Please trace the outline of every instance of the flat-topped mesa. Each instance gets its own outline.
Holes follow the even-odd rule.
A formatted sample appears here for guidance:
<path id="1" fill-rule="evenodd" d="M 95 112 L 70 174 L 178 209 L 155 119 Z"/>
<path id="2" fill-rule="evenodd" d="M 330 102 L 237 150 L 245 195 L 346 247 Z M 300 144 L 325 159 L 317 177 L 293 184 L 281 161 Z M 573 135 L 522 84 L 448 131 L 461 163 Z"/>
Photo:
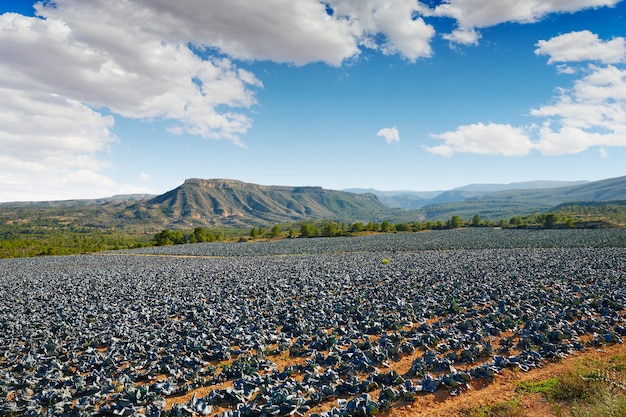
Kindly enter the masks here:
<path id="1" fill-rule="evenodd" d="M 253 186 L 256 184 L 251 184 L 236 180 L 226 179 L 209 179 L 191 178 L 185 180 L 183 185 L 197 185 L 202 187 L 211 188 L 233 188 L 248 187 Z"/>
<path id="2" fill-rule="evenodd" d="M 247 189 L 253 189 L 266 190 L 270 189 L 278 191 L 302 192 L 309 191 L 320 191 L 324 189 L 319 186 L 279 186 L 271 185 L 271 186 L 249 183 L 237 180 L 227 179 L 210 179 L 190 178 L 185 180 L 183 186 L 199 186 L 205 188 L 236 189 L 234 188 Z"/>

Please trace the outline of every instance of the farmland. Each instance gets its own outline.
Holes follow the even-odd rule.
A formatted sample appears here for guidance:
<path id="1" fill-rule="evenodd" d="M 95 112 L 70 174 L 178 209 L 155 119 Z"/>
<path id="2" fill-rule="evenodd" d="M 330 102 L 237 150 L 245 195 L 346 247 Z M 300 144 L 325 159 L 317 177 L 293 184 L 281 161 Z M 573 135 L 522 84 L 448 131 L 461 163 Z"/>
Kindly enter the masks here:
<path id="1" fill-rule="evenodd" d="M 192 244 L 77 256 L 6 259 L 0 261 L 0 415 L 135 415 L 158 416 L 213 415 L 231 416 L 320 415 L 362 416 L 379 414 L 437 391 L 462 398 L 474 381 L 489 383 L 503 370 L 527 372 L 580 351 L 615 344 L 626 335 L 626 230 L 499 230 L 475 229 L 321 239 L 287 239 L 273 242 Z"/>

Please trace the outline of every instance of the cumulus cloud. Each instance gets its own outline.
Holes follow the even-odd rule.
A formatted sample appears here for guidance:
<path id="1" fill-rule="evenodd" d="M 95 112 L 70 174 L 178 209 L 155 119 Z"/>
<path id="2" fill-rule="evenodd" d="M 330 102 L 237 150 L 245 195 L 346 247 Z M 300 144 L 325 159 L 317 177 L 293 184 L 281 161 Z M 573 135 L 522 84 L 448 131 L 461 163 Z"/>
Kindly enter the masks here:
<path id="1" fill-rule="evenodd" d="M 431 54 L 428 43 L 435 30 L 416 15 L 418 4 L 412 0 L 401 0 L 383 3 L 372 0 L 330 0 L 326 3 L 315 0 L 288 1 L 282 0 L 267 0 L 252 2 L 245 0 L 220 1 L 216 0 L 182 0 L 175 2 L 164 0 L 136 0 L 114 3 L 104 0 L 92 0 L 87 8 L 81 0 L 57 0 L 55 8 L 39 6 L 39 12 L 47 17 L 57 16 L 81 31 L 90 42 L 108 37 L 101 29 L 121 20 L 140 34 L 175 43 L 190 43 L 199 48 L 216 49 L 232 58 L 244 60 L 268 60 L 303 65 L 313 62 L 324 62 L 338 67 L 347 59 L 360 55 L 360 46 L 367 45 L 392 53 L 399 53 L 411 60 Z M 365 42 L 375 34 L 383 34 L 386 40 L 381 45 Z M 96 22 L 87 18 L 97 16 Z"/>
<path id="2" fill-rule="evenodd" d="M 531 110 L 531 115 L 548 120 L 540 131 L 540 139 L 536 146 L 542 153 L 551 155 L 580 152 L 591 147 L 613 146 L 626 147 L 626 70 L 610 65 L 602 67 L 592 65 L 588 67 L 589 74 L 578 80 L 571 89 L 561 89 L 558 96 L 552 104 Z"/>
<path id="3" fill-rule="evenodd" d="M 395 127 L 391 127 L 393 128 L 384 128 L 378 131 L 377 136 L 382 137 L 384 138 L 387 144 L 398 143 L 400 140 L 399 132 L 397 128 Z"/>
<path id="4" fill-rule="evenodd" d="M 216 110 L 217 106 L 248 107 L 254 104 L 254 97 L 249 85 L 260 86 L 259 82 L 248 73 L 235 67 L 226 59 L 201 60 L 185 44 L 168 42 L 142 34 L 130 33 L 137 30 L 108 22 L 106 14 L 99 16 L 96 23 L 88 22 L 101 31 L 100 39 L 82 32 L 55 15 L 60 12 L 39 8 L 42 14 L 52 14 L 46 20 L 8 14 L 0 16 L 0 54 L 6 58 L 0 66 L 0 82 L 5 85 L 57 94 L 77 100 L 97 108 L 105 107 L 122 116 L 141 119 L 162 119 L 168 121 L 181 130 L 209 138 L 225 137 L 234 140 L 250 126 L 249 120 L 237 113 Z"/>
<path id="5" fill-rule="evenodd" d="M 612 7 L 621 0 L 527 0 L 523 1 L 515 0 L 446 0 L 432 9 L 422 4 L 419 11 L 425 16 L 449 17 L 457 21 L 457 29 L 444 37 L 452 41 L 463 44 L 476 44 L 480 36 L 475 30 L 506 22 L 529 23 L 538 21 L 551 13 L 559 13 L 574 12 L 589 8 Z"/>
<path id="6" fill-rule="evenodd" d="M 11 162 L 69 175 L 73 173 L 49 162 L 58 155 L 49 149 L 64 146 L 66 160 L 83 161 L 94 172 L 101 172 L 107 164 L 106 152 L 118 139 L 111 133 L 117 117 L 163 122 L 171 134 L 189 134 L 211 139 L 226 139 L 243 146 L 241 138 L 251 128 L 250 108 L 256 104 L 255 92 L 263 86 L 256 76 L 233 60 L 263 60 L 300 65 L 316 62 L 337 66 L 359 55 L 363 48 L 371 48 L 386 54 L 397 54 L 411 61 L 431 55 L 430 42 L 435 30 L 417 16 L 414 0 L 402 0 L 385 4 L 374 1 L 334 0 L 325 4 L 316 0 L 289 1 L 281 0 L 246 1 L 188 0 L 132 0 L 113 2 L 106 0 L 58 0 L 35 4 L 36 18 L 12 13 L 0 14 L 0 87 L 8 97 L 15 97 L 23 106 L 17 116 L 6 105 L 0 110 L 7 123 L 1 125 L 0 145 Z M 91 120 L 97 133 L 77 130 L 83 120 Z M 21 124 L 25 118 L 36 132 L 26 132 L 14 122 L 18 119 Z M 68 115 L 51 121 L 44 114 Z M 25 178 L 23 187 L 33 187 L 35 183 Z M 33 123 L 42 119 L 53 126 Z M 29 153 L 35 147 L 41 151 Z"/>
<path id="7" fill-rule="evenodd" d="M 0 192 L 0 201 L 53 199 L 72 199 L 77 195 L 94 198 L 115 194 L 124 189 L 134 192 L 146 192 L 146 190 L 118 184 L 97 172 L 108 166 L 107 161 L 98 157 L 98 153 L 108 151 L 111 145 L 120 141 L 109 130 L 113 123 L 112 117 L 100 114 L 81 103 L 57 95 L 0 88 L 0 95 L 12 99 L 0 101 L 0 182 L 3 186 Z"/>
<path id="8" fill-rule="evenodd" d="M 557 36 L 548 40 L 540 40 L 537 44 L 536 55 L 549 55 L 548 63 L 563 62 L 597 61 L 607 64 L 612 64 L 623 62 L 626 58 L 626 38 L 618 37 L 608 41 L 603 41 L 595 34 L 585 29 L 584 31 L 572 32 Z"/>
<path id="9" fill-rule="evenodd" d="M 486 155 L 521 156 L 528 154 L 533 146 L 528 134 L 522 129 L 506 124 L 502 124 L 488 123 L 490 124 L 476 123 L 478 124 L 464 125 L 459 127 L 454 131 L 438 134 L 430 135 L 435 139 L 439 139 L 444 141 L 443 145 L 432 147 L 426 147 L 426 150 L 432 153 L 444 156 L 451 156 L 455 153 L 472 153 Z"/>
<path id="10" fill-rule="evenodd" d="M 98 10 L 70 1 L 57 1 L 55 7 L 37 3 L 38 19 L 8 12 L 0 16 L 0 88 L 4 97 L 12 97 L 0 103 L 0 147 L 5 162 L 0 168 L 7 176 L 11 167 L 20 166 L 25 171 L 13 175 L 10 183 L 19 188 L 37 190 L 44 196 L 70 197 L 54 184 L 67 185 L 79 179 L 91 178 L 95 187 L 86 187 L 81 194 L 93 195 L 96 190 L 102 193 L 112 189 L 113 182 L 102 176 L 101 171 L 108 166 L 106 153 L 119 139 L 113 135 L 114 115 L 137 119 L 165 121 L 173 133 L 188 133 L 207 138 L 226 138 L 240 145 L 239 137 L 249 129 L 251 121 L 243 111 L 255 104 L 254 89 L 262 85 L 254 75 L 236 66 L 224 57 L 201 58 L 191 50 L 188 43 L 158 36 L 144 26 L 131 26 L 124 19 L 123 6 L 130 2 L 108 3 L 109 9 Z M 13 188 L 13 196 L 30 197 Z M 79 193 L 80 182 L 71 192 Z M 36 181 L 43 172 L 46 177 Z M 84 168 L 94 175 L 87 175 Z"/>
<path id="11" fill-rule="evenodd" d="M 601 154 L 605 156 L 607 147 L 626 147 L 626 70 L 618 65 L 604 65 L 590 64 L 585 69 L 585 75 L 575 81 L 571 88 L 559 88 L 552 103 L 530 110 L 530 115 L 540 119 L 541 128 L 535 129 L 516 128 L 509 125 L 479 124 L 461 126 L 454 131 L 431 135 L 435 139 L 444 140 L 444 145 L 424 148 L 429 152 L 446 156 L 461 152 L 481 154 L 496 154 L 508 156 L 525 155 L 533 149 L 545 155 L 558 155 L 579 153 L 593 147 L 601 148 Z M 623 60 L 623 52 L 616 48 L 620 54 L 612 55 L 602 48 L 612 42 L 600 40 L 596 34 L 576 32 L 572 38 L 562 35 L 541 43 L 540 48 L 552 57 L 558 56 L 554 61 L 571 61 L 591 60 L 603 62 L 612 62 L 616 60 Z M 579 52 L 569 51 L 577 48 L 568 43 L 580 36 L 584 38 Z M 592 51 L 588 45 L 600 46 L 597 51 Z M 622 45 L 621 41 L 615 45 Z"/>
<path id="12" fill-rule="evenodd" d="M 350 23 L 354 35 L 359 45 L 380 51 L 386 55 L 398 54 L 412 62 L 420 58 L 432 56 L 430 42 L 435 34 L 434 28 L 426 23 L 418 14 L 420 7 L 418 3 L 412 0 L 400 0 L 393 2 L 382 2 L 375 0 L 332 0 L 328 2 L 336 16 Z M 374 39 L 376 34 L 384 34 L 382 42 Z"/>

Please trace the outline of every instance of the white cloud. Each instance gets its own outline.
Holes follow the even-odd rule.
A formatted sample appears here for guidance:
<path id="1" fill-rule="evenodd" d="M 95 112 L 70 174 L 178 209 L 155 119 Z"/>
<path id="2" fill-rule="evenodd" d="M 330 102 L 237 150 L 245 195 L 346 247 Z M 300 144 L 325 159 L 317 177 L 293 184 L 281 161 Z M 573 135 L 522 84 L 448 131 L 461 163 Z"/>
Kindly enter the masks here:
<path id="1" fill-rule="evenodd" d="M 86 166 L 99 176 L 108 163 L 106 152 L 118 140 L 112 133 L 115 116 L 164 122 L 169 133 L 194 135 L 214 139 L 227 139 L 243 147 L 241 137 L 253 126 L 248 110 L 256 104 L 255 91 L 263 85 L 254 75 L 231 60 L 266 60 L 302 65 L 319 61 L 336 66 L 359 55 L 362 48 L 373 48 L 385 54 L 398 54 L 411 61 L 431 55 L 430 42 L 435 30 L 414 14 L 417 4 L 412 0 L 402 0 L 382 5 L 375 1 L 333 0 L 327 5 L 334 10 L 329 14 L 325 4 L 316 0 L 289 1 L 283 0 L 246 1 L 188 0 L 129 0 L 114 2 L 106 0 L 58 0 L 35 4 L 37 17 L 28 17 L 13 13 L 0 14 L 0 87 L 13 102 L 0 107 L 0 147 L 6 160 L 24 167 L 28 173 L 20 186 L 37 188 L 32 172 L 53 172 L 57 182 Z M 58 160 L 76 161 L 61 169 Z"/>
<path id="2" fill-rule="evenodd" d="M 245 60 L 266 60 L 302 65 L 320 61 L 337 67 L 346 60 L 359 55 L 359 47 L 374 35 L 383 34 L 387 41 L 375 47 L 389 53 L 399 53 L 411 60 L 430 55 L 429 41 L 434 34 L 434 29 L 414 14 L 419 6 L 414 0 L 401 0 L 383 3 L 372 0 L 330 0 L 326 3 L 315 0 L 288 1 L 284 0 L 267 0 L 252 2 L 245 0 L 233 0 L 226 2 L 215 0 L 181 0 L 174 3 L 168 0 L 137 0 L 113 3 L 105 0 L 91 0 L 87 8 L 81 0 L 57 0 L 55 8 L 39 6 L 38 10 L 47 17 L 57 16 L 83 34 L 86 42 L 105 43 L 109 33 L 101 29 L 113 27 L 113 35 L 125 31 L 118 22 L 124 22 L 135 35 L 147 36 L 173 43 L 190 43 L 198 47 L 216 49 L 233 58 Z M 326 4 L 333 10 L 332 16 L 327 13 Z M 94 22 L 93 16 L 99 16 Z"/>
<path id="3" fill-rule="evenodd" d="M 131 19 L 163 38 L 188 41 L 198 46 L 216 48 L 234 58 L 249 60 L 267 60 L 294 63 L 298 65 L 319 61 L 338 66 L 345 59 L 359 54 L 357 38 L 360 34 L 354 32 L 353 23 L 350 19 L 334 18 L 327 14 L 323 3 L 315 0 L 292 1 L 276 0 L 252 1 L 244 0 L 233 0 L 226 2 L 215 0 L 184 0 L 173 2 L 166 0 L 135 0 L 127 9 L 131 10 Z M 102 0 L 98 8 L 108 8 L 109 2 Z M 77 4 L 80 0 L 71 0 Z"/>
<path id="4" fill-rule="evenodd" d="M 590 74 L 575 82 L 573 89 L 561 89 L 560 94 L 555 103 L 531 110 L 532 116 L 556 119 L 564 126 L 585 129 L 602 129 L 606 131 L 619 131 L 626 123 L 626 71 L 613 66 L 601 67 L 589 66 Z"/>
<path id="5" fill-rule="evenodd" d="M 354 34 L 362 46 L 379 50 L 388 55 L 393 54 L 399 54 L 412 62 L 424 57 L 430 57 L 432 53 L 430 42 L 436 32 L 433 27 L 425 23 L 421 17 L 415 16 L 419 8 L 417 2 L 410 0 L 400 0 L 393 2 L 382 2 L 374 0 L 333 0 L 328 2 L 333 8 L 337 16 L 346 19 L 351 23 Z M 377 34 L 385 35 L 381 45 L 372 38 Z"/>
<path id="6" fill-rule="evenodd" d="M 434 16 L 454 18 L 457 22 L 458 28 L 451 34 L 443 36 L 447 39 L 464 44 L 476 44 L 479 35 L 474 36 L 473 30 L 497 25 L 506 22 L 529 23 L 538 21 L 550 14 L 555 13 L 575 12 L 580 10 L 607 6 L 612 7 L 621 0 L 497 0 L 444 0 L 442 4 L 430 9 L 423 4 L 419 11 L 425 16 Z"/>
<path id="7" fill-rule="evenodd" d="M 588 75 L 576 81 L 572 89 L 561 89 L 559 95 L 553 104 L 530 110 L 532 116 L 544 118 L 548 120 L 540 131 L 540 139 L 535 147 L 544 154 L 553 155 L 581 152 L 591 147 L 626 147 L 626 71 L 612 65 L 601 67 L 590 65 Z M 552 128 L 552 124 L 557 124 L 557 128 Z"/>
<path id="8" fill-rule="evenodd" d="M 118 140 L 109 130 L 113 123 L 113 118 L 96 112 L 83 104 L 57 95 L 0 88 L 0 94 L 4 97 L 11 97 L 11 100 L 0 101 L 0 152 L 3 156 L 18 158 L 26 162 L 55 161 L 69 167 L 102 166 L 102 162 L 95 158 L 96 152 L 107 151 L 110 145 Z"/>
<path id="9" fill-rule="evenodd" d="M 626 39 L 622 37 L 618 37 L 607 41 L 603 41 L 595 34 L 585 29 L 584 31 L 572 32 L 560 35 L 547 40 L 540 40 L 536 46 L 535 54 L 540 55 L 549 55 L 548 63 L 563 62 L 598 61 L 607 64 L 612 64 L 621 62 L 626 59 Z"/>
<path id="10" fill-rule="evenodd" d="M 576 68 L 563 64 L 559 64 L 561 65 L 557 65 L 557 70 L 559 74 L 574 74 L 577 72 Z"/>
<path id="11" fill-rule="evenodd" d="M 104 107 L 119 115 L 132 118 L 169 120 L 182 131 L 210 138 L 226 138 L 235 140 L 250 127 L 250 120 L 241 114 L 216 110 L 217 106 L 249 107 L 255 103 L 253 92 L 248 87 L 261 85 L 250 75 L 235 67 L 226 59 L 202 60 L 182 43 L 170 43 L 143 33 L 134 33 L 137 29 L 106 22 L 110 17 L 103 13 L 94 24 L 90 18 L 88 23 L 102 31 L 102 35 L 98 38 L 82 32 L 56 16 L 58 9 L 40 9 L 41 13 L 53 15 L 46 20 L 7 14 L 0 16 L 0 54 L 6 58 L 0 65 L 0 84 L 58 94 L 90 105 L 96 108 Z"/>
<path id="12" fill-rule="evenodd" d="M 588 148 L 602 144 L 604 135 L 589 132 L 582 129 L 568 126 L 555 131 L 548 126 L 544 126 L 540 131 L 540 139 L 535 146 L 543 155 L 554 155 L 575 154 L 587 150 Z"/>
<path id="13" fill-rule="evenodd" d="M 460 126 L 454 131 L 448 132 L 441 134 L 434 134 L 430 137 L 443 140 L 445 144 L 437 146 L 424 148 L 429 152 L 444 156 L 451 156 L 455 153 L 472 153 L 486 155 L 521 156 L 528 154 L 533 146 L 528 134 L 522 128 L 517 128 L 507 124 L 500 124 L 490 123 L 486 125 L 481 123 Z"/>
<path id="14" fill-rule="evenodd" d="M 530 115 L 542 120 L 542 127 L 535 130 L 516 128 L 509 125 L 484 125 L 480 123 L 466 126 L 461 126 L 454 131 L 433 135 L 433 138 L 443 140 L 445 144 L 425 149 L 432 153 L 447 156 L 460 152 L 483 154 L 495 154 L 508 156 L 523 155 L 534 149 L 545 155 L 558 155 L 579 153 L 593 147 L 601 147 L 601 155 L 606 155 L 606 147 L 626 147 L 626 70 L 616 65 L 588 65 L 585 70 L 585 75 L 574 82 L 572 88 L 559 88 L 553 103 L 530 110 Z M 583 44 L 580 55 L 572 55 L 575 59 L 592 56 L 593 52 L 583 52 L 587 49 Z M 607 45 L 595 35 L 583 35 L 599 45 Z M 544 45 L 549 49 L 557 45 L 565 45 L 560 41 L 553 43 L 551 39 Z M 601 62 L 600 56 L 610 56 L 599 51 L 594 57 Z M 551 50 L 563 53 L 570 47 L 556 48 Z M 530 135 L 537 131 L 535 139 Z"/>
<path id="15" fill-rule="evenodd" d="M 165 121 L 174 133 L 188 133 L 208 138 L 226 138 L 240 145 L 239 136 L 249 129 L 251 121 L 244 111 L 255 104 L 254 89 L 262 85 L 254 75 L 236 66 L 226 58 L 202 59 L 191 50 L 188 43 L 158 36 L 146 26 L 135 26 L 125 19 L 125 12 L 137 12 L 129 2 L 93 4 L 101 9 L 70 1 L 60 0 L 53 6 L 36 5 L 41 18 L 32 18 L 13 13 L 0 14 L 0 89 L 2 96 L 11 98 L 0 103 L 0 149 L 5 163 L 0 168 L 3 178 L 9 171 L 9 166 L 19 166 L 25 171 L 12 175 L 12 194 L 4 193 L 6 197 L 32 198 L 29 190 L 38 190 L 43 198 L 68 198 L 73 195 L 90 195 L 112 191 L 113 182 L 101 175 L 101 171 L 108 166 L 107 153 L 111 145 L 120 141 L 112 132 L 115 115 L 138 119 Z M 80 178 L 94 180 L 94 186 L 81 188 Z M 74 173 L 87 168 L 74 179 Z M 75 189 L 63 187 L 74 183 Z"/>
<path id="16" fill-rule="evenodd" d="M 393 128 L 384 128 L 380 130 L 377 132 L 377 136 L 382 137 L 384 138 L 387 144 L 398 143 L 400 140 L 399 132 L 397 128 L 395 127 L 391 127 Z"/>
<path id="17" fill-rule="evenodd" d="M 107 161 L 98 157 L 98 153 L 106 153 L 118 140 L 109 130 L 113 123 L 112 117 L 103 115 L 78 102 L 55 95 L 0 88 L 0 96 L 12 99 L 0 101 L 0 185 L 0 201 L 73 199 L 78 195 L 85 198 L 96 198 L 118 193 L 122 186 L 97 172 L 109 166 Z M 145 193 L 144 189 L 126 186 L 130 190 Z"/>
<path id="18" fill-rule="evenodd" d="M 477 45 L 480 38 L 480 34 L 476 30 L 472 28 L 464 28 L 462 29 L 458 29 L 449 34 L 444 34 L 443 38 L 449 41 L 454 44 L 471 45 Z"/>
<path id="19" fill-rule="evenodd" d="M 139 176 L 139 178 L 140 180 L 146 182 L 144 181 L 149 181 L 151 180 L 151 176 L 148 174 L 144 172 L 141 172 Z"/>

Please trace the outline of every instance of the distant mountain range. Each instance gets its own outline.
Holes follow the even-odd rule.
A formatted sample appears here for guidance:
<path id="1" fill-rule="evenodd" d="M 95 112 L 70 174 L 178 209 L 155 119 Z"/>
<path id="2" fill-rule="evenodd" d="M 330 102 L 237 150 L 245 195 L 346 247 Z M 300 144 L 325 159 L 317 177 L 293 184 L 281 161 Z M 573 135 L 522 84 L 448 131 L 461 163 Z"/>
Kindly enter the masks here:
<path id="1" fill-rule="evenodd" d="M 432 191 L 381 191 L 374 189 L 353 188 L 344 190 L 345 191 L 356 193 L 371 193 L 375 195 L 387 206 L 393 208 L 402 208 L 408 210 L 416 209 L 431 205 L 464 201 L 470 198 L 479 197 L 486 194 L 500 191 L 521 190 L 528 190 L 547 189 L 585 184 L 588 181 L 530 181 L 505 184 L 472 184 L 448 190 Z"/>
<path id="2" fill-rule="evenodd" d="M 229 179 L 188 179 L 180 186 L 159 196 L 143 195 L 118 196 L 94 200 L 76 200 L 45 202 L 0 203 L 0 224 L 35 224 L 50 227 L 58 226 L 114 228 L 148 233 L 165 229 L 186 229 L 198 226 L 209 227 L 248 227 L 316 220 L 379 222 L 386 220 L 396 223 L 407 221 L 446 220 L 455 214 L 467 219 L 477 214 L 486 219 L 497 220 L 538 212 L 546 212 L 558 205 L 570 202 L 601 202 L 626 200 L 626 176 L 591 182 L 564 182 L 540 181 L 502 185 L 494 184 L 475 184 L 440 192 L 379 191 L 370 189 L 330 190 L 312 186 L 298 187 L 257 185 Z"/>

